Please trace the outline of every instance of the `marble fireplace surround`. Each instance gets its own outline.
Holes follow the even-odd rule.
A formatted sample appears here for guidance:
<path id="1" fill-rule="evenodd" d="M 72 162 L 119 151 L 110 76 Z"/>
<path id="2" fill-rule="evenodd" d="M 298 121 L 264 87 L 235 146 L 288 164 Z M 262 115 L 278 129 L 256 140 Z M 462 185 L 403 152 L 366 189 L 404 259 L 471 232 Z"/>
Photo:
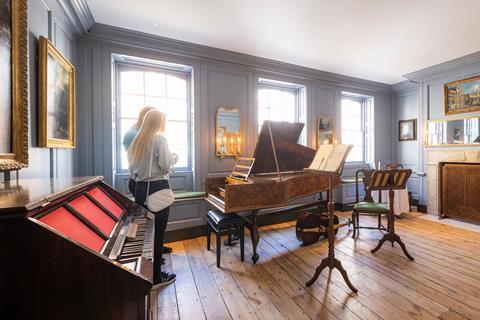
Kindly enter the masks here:
<path id="1" fill-rule="evenodd" d="M 426 154 L 427 158 L 426 164 L 427 174 L 427 209 L 429 214 L 438 214 L 440 206 L 439 202 L 440 186 L 440 164 L 444 162 L 455 163 L 480 163 L 480 149 L 457 150 L 447 149 L 440 150 L 436 149 L 437 150 L 427 150 Z"/>

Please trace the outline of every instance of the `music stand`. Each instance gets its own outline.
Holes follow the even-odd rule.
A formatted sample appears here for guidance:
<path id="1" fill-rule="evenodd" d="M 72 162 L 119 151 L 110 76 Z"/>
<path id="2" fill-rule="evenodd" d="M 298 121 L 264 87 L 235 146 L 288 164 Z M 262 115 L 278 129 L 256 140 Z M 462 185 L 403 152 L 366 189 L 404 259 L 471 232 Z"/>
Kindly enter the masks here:
<path id="1" fill-rule="evenodd" d="M 346 271 L 339 260 L 335 258 L 335 250 L 334 246 L 335 240 L 335 229 L 339 228 L 341 225 L 334 226 L 334 213 L 335 211 L 333 198 L 332 181 L 334 177 L 339 177 L 342 173 L 345 160 L 352 147 L 351 145 L 322 145 L 319 148 L 313 162 L 308 169 L 304 169 L 310 172 L 327 176 L 329 181 L 328 204 L 327 208 L 328 216 L 328 256 L 323 259 L 317 268 L 313 276 L 306 284 L 306 286 L 312 285 L 318 278 L 323 269 L 327 268 L 331 271 L 336 268 L 341 274 L 348 287 L 357 294 L 358 290 L 350 281 Z"/>
<path id="2" fill-rule="evenodd" d="M 372 254 L 379 250 L 386 241 L 390 241 L 394 246 L 394 242 L 397 242 L 406 256 L 413 261 L 414 259 L 408 252 L 405 245 L 400 238 L 395 232 L 394 223 L 395 219 L 394 214 L 394 190 L 398 190 L 405 189 L 408 179 L 412 172 L 411 169 L 389 169 L 385 170 L 378 170 L 374 172 L 372 179 L 372 184 L 370 188 L 372 190 L 377 190 L 380 192 L 383 190 L 389 190 L 389 212 L 387 217 L 388 221 L 387 233 L 383 237 L 375 248 L 371 250 Z"/>

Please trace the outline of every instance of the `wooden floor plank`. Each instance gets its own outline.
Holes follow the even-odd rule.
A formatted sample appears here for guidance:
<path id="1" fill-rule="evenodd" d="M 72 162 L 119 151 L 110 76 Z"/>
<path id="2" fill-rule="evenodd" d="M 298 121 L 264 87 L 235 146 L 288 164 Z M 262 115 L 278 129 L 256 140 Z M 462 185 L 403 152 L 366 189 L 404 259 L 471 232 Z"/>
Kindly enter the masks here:
<path id="1" fill-rule="evenodd" d="M 295 303 L 284 289 L 263 269 L 261 264 L 254 264 L 250 261 L 241 262 L 238 247 L 238 246 L 234 247 L 225 247 L 222 251 L 222 255 L 231 258 L 232 260 L 242 264 L 249 273 L 252 278 L 262 289 L 285 319 L 309 319 L 308 315 Z M 252 252 L 247 249 L 251 245 L 247 243 L 246 246 L 247 252 L 246 256 L 250 256 Z"/>
<path id="2" fill-rule="evenodd" d="M 153 320 L 161 319 L 170 320 L 178 320 L 179 318 L 176 295 L 175 284 L 162 287 L 156 291 L 156 298 L 151 299 L 156 301 L 156 306 L 158 315 L 162 315 Z M 163 255 L 165 261 L 164 270 L 168 272 L 173 272 L 172 267 L 170 254 Z"/>
<path id="3" fill-rule="evenodd" d="M 173 254 L 170 254 L 171 258 L 173 271 L 176 275 L 176 280 L 174 284 L 176 292 L 177 298 L 179 317 L 181 319 L 206 319 L 197 288 L 195 282 L 185 250 L 184 243 L 182 241 L 169 244 L 173 250 Z"/>
<path id="4" fill-rule="evenodd" d="M 340 229 L 336 237 L 336 256 L 343 264 L 351 280 L 359 290 L 358 294 L 352 293 L 337 270 L 330 273 L 325 269 L 312 287 L 306 287 L 305 282 L 309 280 L 318 264 L 327 255 L 328 245 L 324 240 L 307 247 L 301 247 L 295 236 L 295 222 L 289 222 L 260 228 L 260 242 L 257 248 L 261 258 L 256 265 L 251 262 L 252 245 L 246 231 L 246 261 L 241 263 L 238 245 L 231 247 L 222 246 L 221 268 L 217 268 L 215 252 L 206 250 L 206 237 L 172 243 L 174 251 L 171 255 L 166 255 L 166 269 L 177 273 L 177 282 L 153 293 L 152 310 L 157 309 L 156 319 L 325 319 L 329 320 L 352 319 L 393 319 L 398 320 L 411 319 L 475 320 L 480 318 L 480 233 L 453 227 L 407 215 L 405 219 L 396 219 L 396 230 L 416 260 L 409 261 L 397 245 L 393 247 L 387 242 L 375 255 L 370 252 L 382 235 L 379 231 L 362 229 L 357 239 L 351 239 L 351 232 L 346 228 Z M 376 224 L 376 218 L 361 217 L 362 224 Z M 351 213 L 337 213 L 342 218 L 348 217 Z"/>
<path id="5" fill-rule="evenodd" d="M 222 251 L 221 260 L 221 267 L 226 270 L 228 270 L 241 290 L 246 299 L 248 300 L 250 305 L 255 311 L 259 319 L 285 319 L 283 316 L 271 300 L 267 293 L 262 289 L 266 286 L 263 281 L 259 281 L 258 277 L 254 278 L 250 273 L 231 251 L 231 247 L 224 247 Z M 213 248 L 214 244 L 212 244 L 212 250 Z"/>
<path id="6" fill-rule="evenodd" d="M 199 247 L 209 266 L 209 269 L 222 295 L 224 301 L 233 319 L 238 319 L 253 320 L 258 318 L 254 310 L 250 305 L 248 301 L 243 294 L 242 291 L 228 270 L 221 268 L 217 268 L 216 263 L 216 255 L 213 250 L 210 251 L 206 250 L 206 237 L 196 238 Z"/>
<path id="7" fill-rule="evenodd" d="M 207 264 L 199 248 L 196 240 L 193 239 L 184 241 L 185 248 L 196 285 L 205 314 L 207 319 L 222 320 L 231 319 L 228 309 L 226 307 L 222 297 L 211 274 Z"/>

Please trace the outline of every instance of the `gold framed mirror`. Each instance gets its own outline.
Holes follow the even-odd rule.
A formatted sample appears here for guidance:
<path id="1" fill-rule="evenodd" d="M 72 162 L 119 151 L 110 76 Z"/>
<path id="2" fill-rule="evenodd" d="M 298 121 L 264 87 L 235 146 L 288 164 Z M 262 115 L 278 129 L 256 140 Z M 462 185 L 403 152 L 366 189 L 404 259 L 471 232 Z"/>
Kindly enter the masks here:
<path id="1" fill-rule="evenodd" d="M 427 122 L 426 135 L 426 141 L 425 143 L 427 147 L 440 146 L 456 146 L 471 145 L 480 146 L 480 116 L 469 116 L 471 117 L 452 118 L 437 120 L 431 120 Z"/>
<path id="2" fill-rule="evenodd" d="M 3 88 L 2 91 L 6 94 L 0 94 L 0 111 L 2 118 L 0 129 L 0 172 L 4 171 L 17 170 L 28 166 L 28 75 L 27 62 L 28 64 L 27 45 L 28 34 L 27 25 L 27 0 L 8 0 L 3 2 L 0 8 L 0 14 L 2 17 L 0 24 L 1 33 L 0 50 L 0 55 L 2 58 L 0 62 L 0 77 Z"/>
<path id="3" fill-rule="evenodd" d="M 239 110 L 236 108 L 218 107 L 216 114 L 216 131 L 215 135 L 216 145 L 216 156 L 221 158 L 226 157 L 237 157 L 241 152 L 241 119 Z"/>
<path id="4" fill-rule="evenodd" d="M 329 116 L 319 116 L 317 120 L 317 136 L 316 138 L 317 150 L 321 144 L 333 144 L 334 142 L 334 121 L 333 117 Z"/>

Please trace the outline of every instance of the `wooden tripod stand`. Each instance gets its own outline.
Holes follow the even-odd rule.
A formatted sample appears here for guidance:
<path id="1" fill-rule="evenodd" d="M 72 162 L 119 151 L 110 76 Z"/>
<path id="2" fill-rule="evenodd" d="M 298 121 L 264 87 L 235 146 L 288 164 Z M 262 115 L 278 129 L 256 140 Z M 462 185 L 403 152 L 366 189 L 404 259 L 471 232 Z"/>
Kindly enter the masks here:
<path id="1" fill-rule="evenodd" d="M 338 173 L 326 172 L 322 172 L 322 174 L 327 174 L 329 179 L 328 206 L 328 217 L 329 221 L 328 228 L 328 256 L 322 260 L 320 264 L 316 269 L 314 276 L 305 284 L 308 286 L 312 285 L 318 278 L 321 272 L 327 267 L 330 269 L 330 273 L 334 268 L 338 269 L 349 288 L 354 292 L 358 292 L 349 279 L 346 271 L 339 260 L 335 258 L 334 244 L 335 240 L 335 229 L 341 226 L 340 225 L 334 226 L 334 203 L 332 198 L 333 194 L 332 189 L 332 179 L 334 175 L 338 175 Z"/>
<path id="2" fill-rule="evenodd" d="M 386 182 L 373 187 L 372 190 L 377 190 L 380 192 L 383 190 L 389 190 L 389 212 L 387 217 L 388 221 L 387 233 L 383 237 L 375 248 L 371 250 L 372 254 L 379 250 L 386 241 L 390 241 L 394 246 L 394 242 L 397 242 L 406 256 L 413 261 L 414 259 L 408 252 L 405 245 L 400 238 L 395 232 L 394 223 L 395 218 L 394 213 L 394 190 L 404 189 L 408 179 L 412 172 L 410 169 L 395 169 L 391 170 L 380 170 L 375 172 L 372 178 L 372 181 L 384 181 Z"/>

